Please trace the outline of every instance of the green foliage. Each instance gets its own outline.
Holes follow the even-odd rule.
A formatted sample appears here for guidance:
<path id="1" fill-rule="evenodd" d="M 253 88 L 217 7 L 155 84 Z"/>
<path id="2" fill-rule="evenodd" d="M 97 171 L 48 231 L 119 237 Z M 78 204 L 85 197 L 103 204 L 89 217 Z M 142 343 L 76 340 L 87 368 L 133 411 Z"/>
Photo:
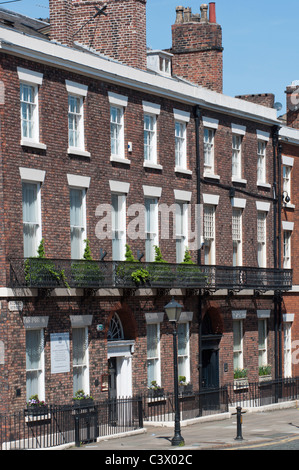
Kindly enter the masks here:
<path id="1" fill-rule="evenodd" d="M 247 378 L 248 372 L 248 370 L 246 369 L 235 369 L 234 372 L 234 379 L 243 379 Z"/>
<path id="2" fill-rule="evenodd" d="M 97 262 L 93 260 L 90 247 L 89 240 L 84 240 L 85 244 L 83 259 L 72 263 L 72 278 L 74 283 L 76 287 L 95 288 L 100 286 L 101 281 L 103 281 L 104 277 L 99 266 Z"/>
<path id="3" fill-rule="evenodd" d="M 135 285 L 142 285 L 146 283 L 149 278 L 149 272 L 145 269 L 141 267 L 136 269 L 136 263 L 140 263 L 134 256 L 130 247 L 127 243 L 126 245 L 125 262 L 118 266 L 117 273 L 118 277 L 126 284 L 131 284 L 131 281 L 133 281 Z"/>
<path id="4" fill-rule="evenodd" d="M 272 369 L 271 365 L 263 365 L 265 366 L 260 366 L 259 369 L 259 376 L 267 376 L 271 375 L 271 371 Z"/>
<path id="5" fill-rule="evenodd" d="M 44 244 L 44 239 L 42 239 L 39 245 L 37 252 L 37 256 L 26 259 L 24 271 L 25 271 L 25 278 L 26 284 L 30 286 L 47 287 L 55 287 L 59 286 L 61 282 L 68 288 L 69 288 L 65 274 L 63 269 L 58 272 L 53 261 L 49 259 L 46 259 L 46 256 Z"/>

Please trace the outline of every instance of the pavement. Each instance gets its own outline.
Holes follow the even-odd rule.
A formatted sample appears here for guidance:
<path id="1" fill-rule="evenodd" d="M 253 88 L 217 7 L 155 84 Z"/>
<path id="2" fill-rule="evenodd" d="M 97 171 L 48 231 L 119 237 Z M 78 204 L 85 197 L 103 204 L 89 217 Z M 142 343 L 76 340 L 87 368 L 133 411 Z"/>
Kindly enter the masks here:
<path id="1" fill-rule="evenodd" d="M 133 455 L 134 451 L 153 451 L 158 452 L 189 451 L 193 452 L 197 450 L 225 450 L 243 448 L 258 447 L 262 448 L 267 443 L 277 440 L 299 440 L 299 401 L 273 405 L 256 409 L 242 409 L 242 418 L 241 431 L 237 427 L 236 409 L 231 409 L 229 413 L 196 419 L 191 422 L 181 423 L 181 434 L 185 442 L 183 447 L 172 446 L 171 441 L 174 434 L 174 423 L 166 423 L 158 426 L 144 422 L 144 429 L 133 432 L 129 435 L 121 435 L 101 438 L 96 442 L 86 444 L 71 450 L 89 450 L 106 451 L 110 455 L 116 451 L 116 455 L 122 455 L 121 451 Z M 242 436 L 242 440 L 236 440 L 237 436 Z"/>

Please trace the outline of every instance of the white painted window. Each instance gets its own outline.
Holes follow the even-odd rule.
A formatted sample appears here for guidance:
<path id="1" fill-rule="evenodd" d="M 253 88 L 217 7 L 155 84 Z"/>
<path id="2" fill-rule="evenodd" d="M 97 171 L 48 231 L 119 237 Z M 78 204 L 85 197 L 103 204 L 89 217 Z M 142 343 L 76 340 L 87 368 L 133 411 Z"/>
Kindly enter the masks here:
<path id="1" fill-rule="evenodd" d="M 292 377 L 292 342 L 291 333 L 292 323 L 290 322 L 284 322 L 283 329 L 284 327 L 284 378 L 288 378 Z"/>
<path id="2" fill-rule="evenodd" d="M 110 109 L 110 120 L 111 142 L 111 155 L 115 157 L 124 158 L 124 111 L 123 107 L 111 106 Z"/>
<path id="3" fill-rule="evenodd" d="M 182 376 L 186 377 L 186 382 L 190 382 L 190 361 L 189 330 L 189 323 L 178 323 L 178 376 Z"/>
<path id="4" fill-rule="evenodd" d="M 283 192 L 286 192 L 287 194 L 290 198 L 291 200 L 291 176 L 292 168 L 291 166 L 283 165 Z M 285 195 L 286 197 L 286 194 Z"/>
<path id="5" fill-rule="evenodd" d="M 186 141 L 186 123 L 177 121 L 175 123 L 175 164 L 177 168 L 179 168 L 186 169 L 187 167 L 186 148 L 187 150 Z"/>
<path id="6" fill-rule="evenodd" d="M 242 169 L 241 165 L 242 155 L 242 136 L 237 134 L 233 134 L 232 139 L 232 176 L 241 179 L 242 175 Z"/>
<path id="7" fill-rule="evenodd" d="M 204 170 L 205 174 L 214 174 L 214 145 L 215 129 L 205 128 L 204 131 Z"/>
<path id="8" fill-rule="evenodd" d="M 243 320 L 233 320 L 233 352 L 234 370 L 241 369 L 243 369 Z"/>
<path id="9" fill-rule="evenodd" d="M 86 193 L 85 189 L 77 188 L 70 188 L 70 218 L 71 240 L 71 259 L 80 259 L 83 257 L 84 249 L 84 241 L 86 237 Z"/>
<path id="10" fill-rule="evenodd" d="M 188 246 L 188 204 L 181 202 L 176 202 L 176 223 L 175 227 L 176 231 L 176 263 L 182 263 L 184 259 L 185 252 Z"/>
<path id="11" fill-rule="evenodd" d="M 27 329 L 26 332 L 26 400 L 28 401 L 32 395 L 38 395 L 39 400 L 45 400 L 44 369 L 44 329 Z"/>
<path id="12" fill-rule="evenodd" d="M 158 323 L 156 324 L 147 324 L 147 370 L 148 386 L 150 386 L 152 381 L 156 381 L 161 387 L 161 375 L 160 352 L 160 324 Z"/>
<path id="13" fill-rule="evenodd" d="M 257 182 L 260 183 L 266 183 L 266 146 L 267 146 L 266 142 L 262 140 L 258 140 L 258 154 L 257 175 Z"/>
<path id="14" fill-rule="evenodd" d="M 83 101 L 83 97 L 74 95 L 68 95 L 68 117 L 69 139 L 69 149 L 75 149 L 84 150 L 85 146 L 84 141 L 84 122 Z"/>
<path id="15" fill-rule="evenodd" d="M 24 255 L 25 258 L 37 256 L 37 250 L 41 240 L 41 194 L 40 183 L 31 182 L 22 182 L 22 197 L 23 219 L 23 233 Z"/>
<path id="16" fill-rule="evenodd" d="M 261 268 L 265 268 L 267 264 L 266 252 L 267 226 L 267 212 L 262 211 L 258 211 L 257 216 L 257 237 L 258 259 L 258 266 Z"/>
<path id="17" fill-rule="evenodd" d="M 145 198 L 145 238 L 146 236 L 145 245 L 145 257 L 147 262 L 153 262 L 155 259 L 155 251 L 154 246 L 158 245 L 159 241 L 158 228 L 158 198 Z"/>
<path id="18" fill-rule="evenodd" d="M 146 114 L 144 116 L 144 159 L 149 162 L 153 163 L 157 163 L 157 146 L 156 123 L 156 115 Z"/>
<path id="19" fill-rule="evenodd" d="M 233 251 L 233 266 L 242 266 L 242 213 L 242 209 L 237 208 L 233 208 L 232 217 L 232 229 Z"/>
<path id="20" fill-rule="evenodd" d="M 284 230 L 283 233 L 283 268 L 286 269 L 291 269 L 291 242 L 292 232 L 287 230 Z"/>
<path id="21" fill-rule="evenodd" d="M 21 113 L 21 137 L 23 140 L 27 140 L 35 142 L 39 142 L 39 130 L 38 107 L 38 86 L 25 83 L 21 83 L 20 86 Z"/>
<path id="22" fill-rule="evenodd" d="M 258 341 L 259 361 L 259 368 L 268 364 L 267 355 L 267 335 L 268 337 L 267 328 L 267 319 L 259 319 L 258 322 Z"/>
<path id="23" fill-rule="evenodd" d="M 74 395 L 78 390 L 83 390 L 85 394 L 89 394 L 89 369 L 88 346 L 88 330 L 87 326 L 82 328 L 73 328 L 72 331 L 73 360 L 73 391 Z"/>
<path id="24" fill-rule="evenodd" d="M 123 261 L 125 258 L 126 232 L 126 195 L 122 194 L 112 193 L 112 253 L 112 257 L 114 261 Z"/>
<path id="25" fill-rule="evenodd" d="M 214 205 L 204 205 L 204 257 L 206 265 L 214 265 L 216 256 L 215 255 L 215 213 L 216 209 Z"/>

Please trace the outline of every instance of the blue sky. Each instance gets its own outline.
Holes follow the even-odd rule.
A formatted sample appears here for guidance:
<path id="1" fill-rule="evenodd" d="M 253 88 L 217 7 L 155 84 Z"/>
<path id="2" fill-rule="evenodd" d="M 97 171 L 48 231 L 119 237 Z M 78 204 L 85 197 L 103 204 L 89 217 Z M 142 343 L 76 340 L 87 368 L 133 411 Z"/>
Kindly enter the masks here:
<path id="1" fill-rule="evenodd" d="M 285 111 L 285 88 L 294 80 L 299 80 L 299 29 L 298 25 L 299 13 L 299 0 L 286 0 L 282 2 L 278 0 L 215 0 L 217 21 L 222 26 L 223 32 L 224 62 L 224 93 L 232 96 L 248 93 L 274 93 L 277 101 L 281 102 Z M 193 13 L 200 13 L 200 4 L 206 2 L 199 0 L 147 0 L 147 40 L 148 46 L 154 49 L 163 49 L 171 47 L 171 26 L 175 21 L 175 12 L 176 6 L 181 5 L 191 7 Z M 24 0 L 14 3 L 1 4 L 0 0 L 0 6 L 33 17 L 48 17 L 48 0 Z"/>

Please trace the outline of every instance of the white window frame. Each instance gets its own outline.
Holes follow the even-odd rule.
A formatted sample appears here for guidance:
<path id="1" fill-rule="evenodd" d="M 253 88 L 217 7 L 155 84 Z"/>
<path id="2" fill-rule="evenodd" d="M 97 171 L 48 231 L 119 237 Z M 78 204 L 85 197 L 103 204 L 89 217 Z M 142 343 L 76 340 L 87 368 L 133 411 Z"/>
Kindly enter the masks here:
<path id="1" fill-rule="evenodd" d="M 233 134 L 232 137 L 232 178 L 242 179 L 242 136 L 238 134 Z"/>
<path id="2" fill-rule="evenodd" d="M 83 156 L 90 157 L 90 153 L 86 151 L 85 146 L 85 134 L 84 129 L 85 125 L 84 106 L 84 99 L 86 98 L 88 91 L 88 87 L 82 84 L 66 80 L 66 87 L 68 94 L 68 153 Z M 76 100 L 79 104 L 77 112 L 70 112 L 70 100 Z M 76 138 L 76 142 L 71 142 L 71 131 L 74 131 Z M 70 116 L 75 124 L 75 130 L 70 129 Z"/>
<path id="3" fill-rule="evenodd" d="M 257 217 L 257 244 L 258 260 L 258 264 L 259 268 L 266 268 L 267 266 L 267 212 L 258 210 Z"/>
<path id="4" fill-rule="evenodd" d="M 158 202 L 158 198 L 154 197 L 145 197 L 145 254 L 146 262 L 153 262 L 155 259 L 155 252 L 154 245 L 159 246 L 159 223 L 158 219 L 159 217 Z"/>
<path id="5" fill-rule="evenodd" d="M 84 241 L 86 238 L 86 229 L 87 231 L 86 224 L 86 190 L 85 188 L 69 186 L 70 194 L 70 220 L 71 242 L 71 259 L 82 259 L 84 252 Z M 81 225 L 76 225 L 72 224 L 71 215 L 71 191 L 76 191 L 81 194 L 82 203 L 80 211 L 81 211 Z M 76 249 L 74 242 L 72 244 L 72 234 L 74 230 L 80 232 L 79 241 L 79 251 L 77 254 L 75 253 Z"/>
<path id="6" fill-rule="evenodd" d="M 258 143 L 258 147 L 257 154 L 258 158 L 257 165 L 257 185 L 261 185 L 266 183 L 266 165 L 267 157 L 266 159 L 267 149 L 267 144 L 265 140 L 260 140 L 259 138 Z"/>
<path id="7" fill-rule="evenodd" d="M 32 395 L 38 395 L 39 400 L 44 401 L 45 399 L 45 371 L 44 348 L 44 328 L 27 328 L 26 331 L 26 400 L 27 402 Z M 27 355 L 28 357 L 28 340 L 27 335 L 35 333 L 33 332 L 39 332 L 40 338 L 40 343 L 39 347 L 41 351 L 40 354 L 39 367 L 35 369 L 31 368 L 28 368 Z M 29 377 L 28 377 L 30 373 L 36 373 L 37 377 L 37 387 L 32 389 L 29 385 Z"/>
<path id="8" fill-rule="evenodd" d="M 284 322 L 283 326 L 284 334 L 284 377 L 287 378 L 291 378 L 292 376 L 292 323 L 290 322 Z"/>
<path id="9" fill-rule="evenodd" d="M 37 181 L 22 180 L 22 196 L 23 218 L 23 239 L 24 253 L 24 257 L 27 258 L 34 256 L 37 256 L 37 250 L 41 241 L 42 237 L 41 207 L 41 183 Z M 36 189 L 36 203 L 35 201 L 36 206 L 35 210 L 36 220 L 34 221 L 24 220 L 24 189 L 26 185 L 33 185 Z M 34 240 L 32 244 L 32 250 L 26 249 L 27 244 L 25 239 L 26 237 L 25 233 L 28 228 L 35 226 L 35 235 Z"/>
<path id="10" fill-rule="evenodd" d="M 151 322 L 147 324 L 147 373 L 148 387 L 150 387 L 152 381 L 156 381 L 159 386 L 161 386 L 161 362 L 160 339 L 160 323 L 155 323 Z M 153 331 L 155 335 L 156 349 L 156 355 L 149 355 L 149 344 L 148 340 L 149 336 L 149 330 Z M 149 375 L 149 370 L 153 370 L 153 374 Z M 152 369 L 150 369 L 150 364 L 152 361 Z"/>
<path id="11" fill-rule="evenodd" d="M 126 248 L 125 249 L 126 241 L 126 194 L 122 193 L 112 192 L 111 197 L 112 202 L 111 206 L 112 210 L 111 217 L 112 215 L 112 257 L 113 261 L 124 261 Z M 117 211 L 115 210 L 117 204 Z"/>
<path id="12" fill-rule="evenodd" d="M 187 202 L 183 201 L 176 201 L 176 217 L 175 221 L 176 239 L 176 263 L 182 263 L 184 259 L 186 249 L 188 248 L 188 211 L 189 207 Z"/>
<path id="13" fill-rule="evenodd" d="M 233 358 L 234 370 L 239 369 L 243 369 L 244 367 L 244 363 L 243 336 L 243 319 L 234 319 L 233 317 Z M 237 332 L 238 329 L 238 336 L 240 339 L 240 343 L 236 344 L 236 337 L 235 333 Z"/>
<path id="14" fill-rule="evenodd" d="M 158 167 L 163 168 L 158 164 L 157 135 L 157 119 L 160 113 L 160 105 L 159 105 L 145 101 L 143 101 L 144 125 L 144 166 L 147 167 Z M 152 123 L 152 129 L 147 129 L 146 122 L 149 119 Z"/>
<path id="15" fill-rule="evenodd" d="M 268 364 L 268 323 L 266 318 L 259 318 L 258 321 L 258 341 L 259 363 L 259 368 Z"/>
<path id="16" fill-rule="evenodd" d="M 204 204 L 203 213 L 204 225 L 203 229 L 204 245 L 204 255 L 205 265 L 215 265 L 216 261 L 216 229 L 215 225 L 216 219 L 216 205 Z"/>
<path id="17" fill-rule="evenodd" d="M 41 143 L 40 142 L 40 134 L 39 111 L 39 102 L 38 98 L 39 92 L 39 88 L 42 84 L 43 80 L 43 74 L 33 71 L 19 67 L 17 69 L 18 75 L 20 82 L 20 107 L 21 129 L 21 139 L 20 144 L 23 146 L 29 146 L 38 148 L 42 149 L 46 149 L 46 145 Z M 25 135 L 23 131 L 23 124 L 22 101 L 22 91 L 24 86 L 29 87 L 33 90 L 33 102 L 26 102 L 26 107 L 33 107 L 32 118 L 31 122 L 32 124 L 32 136 Z"/>
<path id="18" fill-rule="evenodd" d="M 178 376 L 186 376 L 186 383 L 190 382 L 190 327 L 189 322 L 179 322 L 177 326 L 178 330 L 177 332 L 178 338 Z M 180 351 L 180 338 L 182 328 L 185 338 L 185 345 L 184 352 Z"/>
<path id="19" fill-rule="evenodd" d="M 187 132 L 186 123 L 181 121 L 175 121 L 175 166 L 176 170 L 179 169 L 187 169 L 187 147 L 186 138 Z"/>
<path id="20" fill-rule="evenodd" d="M 110 161 L 114 162 L 126 163 L 130 164 L 130 160 L 127 159 L 125 153 L 125 110 L 128 104 L 128 97 L 123 95 L 117 94 L 113 92 L 108 92 L 108 98 L 110 106 L 110 153 L 111 151 Z M 112 118 L 114 111 L 119 118 L 116 120 Z"/>
<path id="21" fill-rule="evenodd" d="M 237 207 L 232 207 L 232 230 L 233 252 L 233 267 L 239 267 L 243 265 L 243 213 L 242 209 Z"/>
<path id="22" fill-rule="evenodd" d="M 206 127 L 204 129 L 204 176 L 209 175 L 214 175 L 215 173 L 215 160 L 214 156 L 215 136 L 215 129 L 214 129 Z"/>
<path id="23" fill-rule="evenodd" d="M 78 327 L 74 327 L 73 325 L 72 330 L 72 340 L 73 362 L 73 393 L 75 394 L 78 390 L 83 389 L 85 394 L 90 394 L 89 373 L 89 357 L 88 334 L 88 326 Z M 84 337 L 84 343 L 83 347 L 85 351 L 83 362 L 75 365 L 75 358 L 74 349 L 75 351 L 74 342 L 74 331 L 82 330 Z M 76 369 L 81 371 L 80 375 L 81 375 L 82 384 L 78 387 L 80 388 L 75 387 L 75 382 L 74 378 Z"/>

